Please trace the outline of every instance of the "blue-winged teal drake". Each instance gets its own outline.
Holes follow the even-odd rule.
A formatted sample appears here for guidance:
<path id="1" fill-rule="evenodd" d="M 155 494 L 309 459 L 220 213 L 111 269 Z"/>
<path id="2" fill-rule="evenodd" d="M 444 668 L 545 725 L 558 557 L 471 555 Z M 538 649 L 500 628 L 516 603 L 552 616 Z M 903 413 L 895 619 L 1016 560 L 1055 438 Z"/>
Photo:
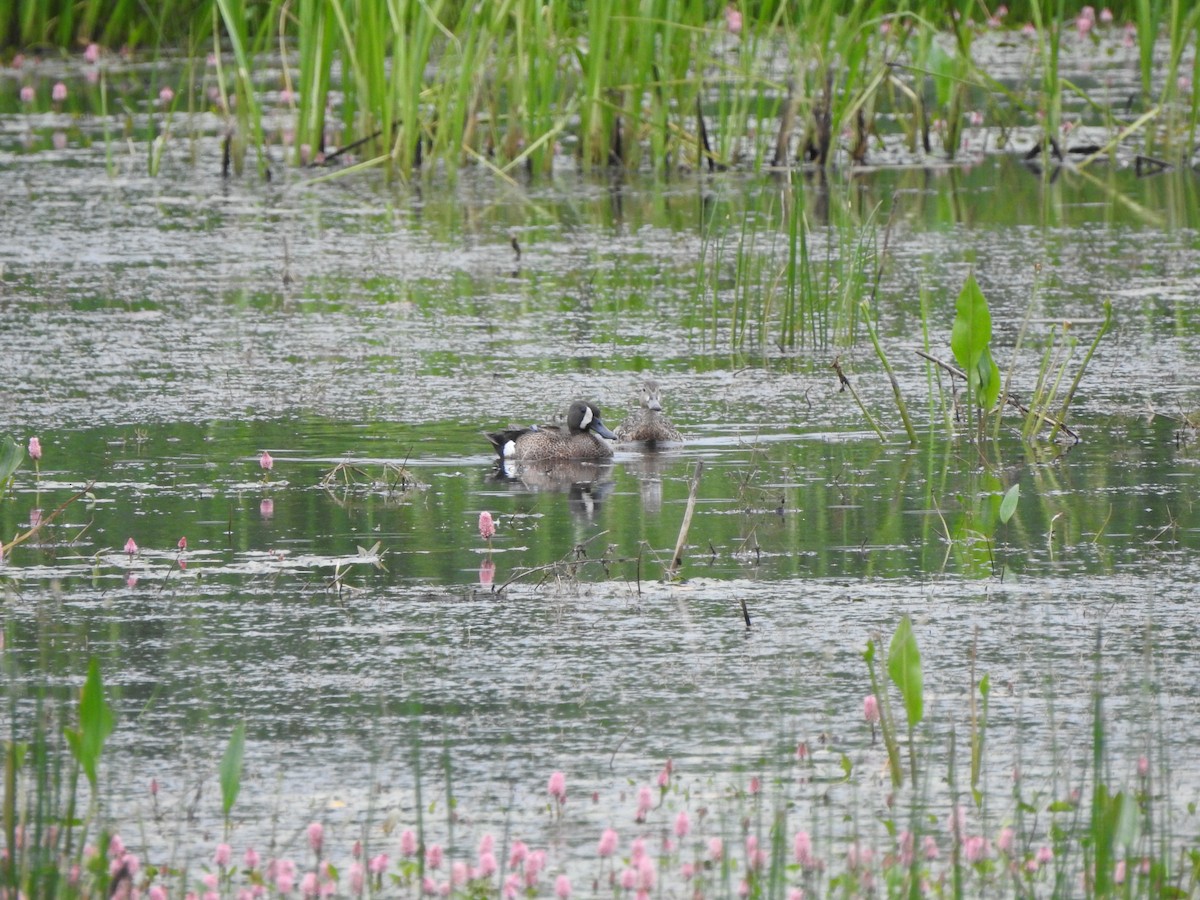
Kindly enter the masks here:
<path id="1" fill-rule="evenodd" d="M 570 406 L 565 425 L 546 425 L 527 427 L 512 426 L 504 430 L 486 434 L 501 458 L 522 461 L 567 459 L 572 460 L 604 459 L 613 456 L 612 446 L 604 439 L 615 440 L 617 436 L 602 423 L 600 410 L 595 404 L 577 400 Z"/>
<path id="2" fill-rule="evenodd" d="M 641 386 L 639 393 L 639 405 L 625 420 L 617 431 L 618 440 L 625 442 L 642 442 L 654 444 L 665 443 L 679 443 L 683 441 L 682 435 L 662 412 L 662 407 L 659 386 L 655 380 L 646 380 Z"/>

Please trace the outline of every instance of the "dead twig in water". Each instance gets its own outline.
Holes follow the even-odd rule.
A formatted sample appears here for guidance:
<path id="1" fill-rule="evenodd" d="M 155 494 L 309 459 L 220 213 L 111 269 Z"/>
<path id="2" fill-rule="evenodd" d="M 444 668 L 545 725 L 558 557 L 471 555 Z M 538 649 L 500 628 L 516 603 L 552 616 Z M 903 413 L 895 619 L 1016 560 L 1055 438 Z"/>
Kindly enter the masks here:
<path id="1" fill-rule="evenodd" d="M 673 580 L 682 562 L 682 554 L 694 512 L 698 488 L 703 470 L 703 460 L 697 460 L 690 487 L 689 496 L 684 516 L 671 563 L 666 572 L 666 580 Z"/>
<path id="2" fill-rule="evenodd" d="M 518 580 L 535 573 L 549 571 L 573 562 L 578 563 L 582 555 L 584 562 L 592 561 L 603 564 L 604 559 L 588 560 L 582 552 L 586 546 L 609 532 L 606 530 L 590 537 L 584 542 L 574 545 L 569 553 L 555 562 L 516 572 L 500 586 L 492 589 L 492 593 L 503 593 L 507 587 Z"/>
<path id="3" fill-rule="evenodd" d="M 849 391 L 862 412 L 868 423 L 875 432 L 881 441 L 886 441 L 885 435 L 877 422 L 867 409 L 840 366 L 840 357 L 836 357 L 830 364 L 830 368 L 835 370 L 843 390 Z"/>
<path id="4" fill-rule="evenodd" d="M 34 526 L 27 531 L 16 536 L 13 540 L 6 544 L 0 544 L 0 557 L 4 556 L 13 548 L 23 543 L 52 522 L 72 504 L 89 493 L 94 485 L 94 481 L 87 484 L 84 488 L 57 507 L 50 515 L 44 517 Z"/>

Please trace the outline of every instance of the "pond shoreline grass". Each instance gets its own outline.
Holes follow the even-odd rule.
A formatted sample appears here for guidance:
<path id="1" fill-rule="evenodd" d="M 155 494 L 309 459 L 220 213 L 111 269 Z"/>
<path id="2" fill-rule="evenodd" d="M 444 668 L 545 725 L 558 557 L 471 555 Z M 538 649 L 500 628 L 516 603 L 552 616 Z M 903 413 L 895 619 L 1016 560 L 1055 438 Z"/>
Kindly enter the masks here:
<path id="1" fill-rule="evenodd" d="M 1046 161 L 1065 141 L 1064 98 L 1071 94 L 1117 131 L 1126 126 L 1146 158 L 1189 158 L 1200 110 L 1193 85 L 1200 61 L 1184 72 L 1186 53 L 1200 26 L 1200 9 L 1186 11 L 1180 3 L 1130 2 L 1096 12 L 1091 5 L 1031 2 L 1026 9 L 986 11 L 922 2 L 898 13 L 887 3 L 812 2 L 798 14 L 785 4 L 730 4 L 723 10 L 672 1 L 591 3 L 584 8 L 519 0 L 483 11 L 468 4 L 404 0 L 385 16 L 371 4 L 305 2 L 248 7 L 238 0 L 171 5 L 151 25 L 96 1 L 75 7 L 46 0 L 0 9 L 0 44 L 100 55 L 98 45 L 150 47 L 155 59 L 172 48 L 209 46 L 218 65 L 219 106 L 229 120 L 233 162 L 238 172 L 251 152 L 260 177 L 267 177 L 265 112 L 259 98 L 264 79 L 281 80 L 292 138 L 288 164 L 312 164 L 353 154 L 355 164 L 382 167 L 391 178 L 408 179 L 480 164 L 502 176 L 547 177 L 556 155 L 570 155 L 584 171 L 613 169 L 675 171 L 878 163 L 881 137 L 902 132 L 911 148 L 957 157 L 967 128 L 989 117 L 1007 129 L 1021 123 L 1043 129 L 1042 154 Z M 1065 53 L 1109 53 L 1122 46 L 1137 48 L 1141 90 L 1115 110 L 1061 75 Z M 1025 84 L 1008 84 L 993 74 L 979 38 L 988 34 L 1026 45 L 1035 62 Z M 105 32 L 97 29 L 104 12 L 110 13 Z"/>
<path id="2" fill-rule="evenodd" d="M 1200 850 L 1173 830 L 1172 802 L 1164 793 L 1174 761 L 1154 742 L 1157 703 L 1146 704 L 1145 751 L 1115 758 L 1109 744 L 1101 631 L 1096 633 L 1090 743 L 1087 763 L 1060 745 L 1046 775 L 1029 776 L 1019 742 L 1003 760 L 988 739 L 990 680 L 969 663 L 970 701 L 966 712 L 923 708 L 920 653 L 908 617 L 902 618 L 885 651 L 877 640 L 866 648 L 861 720 L 851 732 L 779 739 L 789 751 L 698 780 L 672 761 L 612 795 L 576 796 L 577 774 L 555 770 L 525 801 L 546 823 L 542 838 L 530 840 L 511 824 L 511 812 L 476 810 L 461 819 L 451 754 L 443 750 L 439 774 L 423 774 L 419 741 L 412 746 L 413 804 L 406 812 L 368 807 L 366 821 L 273 821 L 268 846 L 239 844 L 233 818 L 246 750 L 242 724 L 235 728 L 217 772 L 226 827 L 201 859 L 179 849 L 192 817 L 172 823 L 163 809 L 195 803 L 169 799 L 151 775 L 147 784 L 150 820 L 117 822 L 104 814 L 101 755 L 114 718 L 95 658 L 75 699 L 41 695 L 33 733 L 12 732 L 4 748 L 3 854 L 0 858 L 0 887 L 6 896 L 192 898 L 416 896 L 486 898 L 602 896 L 646 898 L 675 895 L 748 898 L 861 896 L 1190 897 L 1200 873 Z M 164 858 L 142 847 L 153 830 L 164 830 L 173 849 Z M 992 769 L 1012 770 L 1007 792 Z M 515 773 L 515 783 L 537 782 L 537 773 Z"/>

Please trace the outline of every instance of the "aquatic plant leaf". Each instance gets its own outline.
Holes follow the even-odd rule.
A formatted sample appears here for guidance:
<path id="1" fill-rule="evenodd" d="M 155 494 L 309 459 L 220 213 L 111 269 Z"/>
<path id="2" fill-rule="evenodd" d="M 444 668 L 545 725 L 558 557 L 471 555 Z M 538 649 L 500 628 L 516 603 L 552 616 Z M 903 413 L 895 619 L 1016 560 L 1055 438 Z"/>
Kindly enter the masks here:
<path id="1" fill-rule="evenodd" d="M 94 791 L 97 781 L 97 766 L 105 740 L 112 732 L 114 725 L 113 713 L 104 696 L 104 689 L 98 660 L 93 656 L 89 663 L 88 674 L 80 693 L 78 730 L 64 729 L 71 753 L 83 769 Z"/>
<path id="2" fill-rule="evenodd" d="M 889 646 L 887 664 L 889 676 L 899 689 L 903 698 L 910 729 L 914 727 L 923 719 L 923 678 L 920 654 L 913 631 L 910 617 L 905 615 L 897 627 Z"/>
<path id="3" fill-rule="evenodd" d="M 243 720 L 235 726 L 220 765 L 219 774 L 224 814 L 227 818 L 239 794 L 244 751 L 245 724 Z"/>
<path id="4" fill-rule="evenodd" d="M 954 357 L 967 376 L 970 390 L 975 396 L 977 405 L 989 408 L 997 401 L 1001 387 L 1000 372 L 990 353 L 990 342 L 992 334 L 991 318 L 986 300 L 972 272 L 967 278 L 956 302 L 956 313 L 951 335 L 951 347 Z"/>
<path id="5" fill-rule="evenodd" d="M 1019 499 L 1019 483 L 1015 483 L 1004 494 L 1000 507 L 999 516 L 1001 523 L 1007 524 L 1016 510 Z"/>
<path id="6" fill-rule="evenodd" d="M 4 484 L 17 470 L 23 461 L 25 452 L 22 446 L 15 441 L 10 435 L 4 435 L 0 442 L 0 485 Z"/>

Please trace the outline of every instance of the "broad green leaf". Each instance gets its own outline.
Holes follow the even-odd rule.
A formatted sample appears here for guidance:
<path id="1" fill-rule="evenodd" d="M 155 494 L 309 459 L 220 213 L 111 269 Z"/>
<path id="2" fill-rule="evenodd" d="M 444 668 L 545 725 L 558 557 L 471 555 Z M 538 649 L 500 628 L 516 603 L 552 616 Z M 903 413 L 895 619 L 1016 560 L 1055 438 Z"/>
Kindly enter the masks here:
<path id="1" fill-rule="evenodd" d="M 990 353 L 990 342 L 992 334 L 991 318 L 986 300 L 972 272 L 967 278 L 956 302 L 956 313 L 951 336 L 951 348 L 956 360 L 967 376 L 970 390 L 976 396 L 976 403 L 987 408 L 995 404 L 1001 387 L 1000 372 Z"/>
<path id="2" fill-rule="evenodd" d="M 235 727 L 221 762 L 219 773 L 224 816 L 228 817 L 239 793 L 244 751 L 245 722 L 241 721 Z"/>
<path id="3" fill-rule="evenodd" d="M 105 741 L 114 728 L 113 714 L 105 699 L 102 679 L 98 660 L 93 656 L 89 663 L 88 674 L 80 694 L 78 730 L 64 729 L 71 752 L 84 771 L 94 791 L 97 781 L 97 766 Z"/>
<path id="4" fill-rule="evenodd" d="M 999 517 L 1001 522 L 1006 524 L 1011 518 L 1017 507 L 1019 499 L 1019 483 L 1015 483 L 1005 492 L 1000 508 Z"/>
<path id="5" fill-rule="evenodd" d="M 23 462 L 25 451 L 11 436 L 5 435 L 0 441 L 0 485 L 4 484 L 17 470 Z"/>
<path id="6" fill-rule="evenodd" d="M 906 614 L 899 624 L 889 646 L 887 662 L 889 676 L 899 689 L 903 699 L 910 728 L 915 727 L 923 719 L 923 677 L 920 654 L 912 629 L 911 618 Z"/>
<path id="7" fill-rule="evenodd" d="M 1139 812 L 1135 803 L 1123 792 L 1119 792 L 1115 799 L 1119 804 L 1116 812 L 1114 834 L 1114 847 L 1128 848 L 1137 843 L 1140 837 L 1140 829 Z"/>

